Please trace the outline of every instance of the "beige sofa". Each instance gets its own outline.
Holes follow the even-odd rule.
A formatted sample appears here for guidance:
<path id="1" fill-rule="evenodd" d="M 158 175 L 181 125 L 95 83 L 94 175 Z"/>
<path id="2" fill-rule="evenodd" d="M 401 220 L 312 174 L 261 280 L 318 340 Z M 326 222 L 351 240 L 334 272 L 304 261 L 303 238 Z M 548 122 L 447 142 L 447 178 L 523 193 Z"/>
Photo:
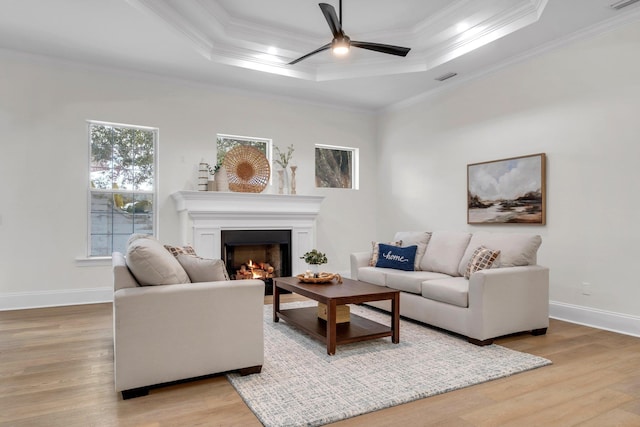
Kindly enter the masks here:
<path id="1" fill-rule="evenodd" d="M 145 395 L 154 386 L 239 369 L 241 374 L 259 373 L 263 362 L 263 327 L 264 283 L 259 280 L 221 280 L 193 283 L 178 269 L 181 265 L 177 262 L 170 267 L 179 275 L 162 272 L 161 276 L 186 283 L 141 286 L 132 271 L 144 276 L 140 269 L 140 251 L 138 247 L 138 253 L 128 251 L 128 258 L 137 259 L 138 264 L 131 271 L 123 254 L 117 252 L 113 253 L 114 295 L 113 308 L 114 330 L 114 372 L 115 390 L 122 393 L 124 399 Z M 163 268 L 158 268 L 159 261 L 155 259 L 144 267 L 154 269 L 153 275 Z M 169 262 L 174 257 L 160 245 L 161 250 L 169 254 L 169 258 L 160 253 L 163 262 Z M 211 260 L 195 259 L 191 261 L 201 264 Z"/>
<path id="2" fill-rule="evenodd" d="M 465 336 L 471 342 L 478 345 L 492 344 L 494 338 L 514 333 L 528 331 L 535 335 L 545 334 L 548 328 L 549 286 L 549 268 L 538 265 L 536 255 L 541 242 L 540 236 L 514 233 L 493 233 L 439 232 L 400 232 L 395 235 L 393 242 L 401 242 L 401 246 L 418 246 L 415 264 L 417 271 L 407 271 L 371 266 L 372 250 L 351 254 L 351 278 L 400 290 L 400 312 L 403 316 Z M 474 252 L 480 246 L 501 252 L 491 268 L 474 271 L 467 280 L 464 275 Z M 388 301 L 370 304 L 389 311 Z"/>

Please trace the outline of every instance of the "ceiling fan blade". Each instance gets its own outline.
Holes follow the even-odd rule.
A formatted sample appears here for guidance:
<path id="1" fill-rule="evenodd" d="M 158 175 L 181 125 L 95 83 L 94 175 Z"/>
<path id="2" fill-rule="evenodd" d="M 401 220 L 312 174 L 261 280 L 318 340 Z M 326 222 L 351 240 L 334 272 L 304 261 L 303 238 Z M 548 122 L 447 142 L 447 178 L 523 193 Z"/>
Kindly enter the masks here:
<path id="1" fill-rule="evenodd" d="M 335 9 L 332 5 L 325 3 L 319 3 L 319 7 L 320 7 L 323 13 L 332 32 L 334 38 L 343 35 L 343 31 L 342 30 L 340 21 L 336 13 Z"/>
<path id="2" fill-rule="evenodd" d="M 311 52 L 288 63 L 288 65 L 292 65 L 297 63 L 313 55 L 328 49 L 331 47 L 331 43 L 329 43 Z"/>
<path id="3" fill-rule="evenodd" d="M 405 57 L 412 48 L 409 48 L 391 45 L 375 43 L 367 42 L 355 41 L 351 40 L 351 46 L 357 47 L 370 50 L 388 54 Z"/>

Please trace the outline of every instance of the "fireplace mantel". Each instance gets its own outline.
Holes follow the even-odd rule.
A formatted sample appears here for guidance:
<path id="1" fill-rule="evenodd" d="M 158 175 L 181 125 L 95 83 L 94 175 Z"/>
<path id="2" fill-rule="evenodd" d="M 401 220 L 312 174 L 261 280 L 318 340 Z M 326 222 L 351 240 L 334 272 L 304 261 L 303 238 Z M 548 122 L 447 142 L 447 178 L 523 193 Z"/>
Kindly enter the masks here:
<path id="1" fill-rule="evenodd" d="M 293 274 L 303 273 L 307 267 L 298 257 L 315 247 L 315 224 L 324 196 L 283 195 L 255 193 L 188 191 L 178 191 L 171 195 L 178 211 L 181 215 L 183 244 L 192 243 L 197 253 L 206 258 L 221 258 L 221 230 L 232 230 L 287 229 L 292 231 L 292 264 Z M 192 236 L 189 235 L 189 223 L 191 223 Z"/>

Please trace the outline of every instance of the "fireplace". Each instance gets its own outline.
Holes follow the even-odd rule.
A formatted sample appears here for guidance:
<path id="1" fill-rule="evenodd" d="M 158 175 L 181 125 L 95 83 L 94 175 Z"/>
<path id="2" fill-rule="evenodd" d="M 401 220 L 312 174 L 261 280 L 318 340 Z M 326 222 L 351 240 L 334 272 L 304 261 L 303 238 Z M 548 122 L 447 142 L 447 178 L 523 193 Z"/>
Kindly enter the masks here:
<path id="1" fill-rule="evenodd" d="M 267 244 L 277 243 L 280 247 L 278 251 L 289 251 L 282 255 L 281 276 L 288 275 L 293 276 L 304 272 L 308 267 L 300 257 L 315 247 L 316 218 L 319 213 L 323 196 L 266 194 L 208 191 L 179 191 L 171 194 L 181 218 L 180 237 L 182 244 L 192 244 L 199 255 L 205 258 L 224 259 L 225 243 L 222 238 L 222 233 L 237 232 L 242 236 L 226 243 L 227 247 L 240 246 L 251 246 L 247 239 L 255 237 L 254 232 L 269 231 L 288 233 L 287 242 L 280 238 L 258 239 L 252 243 Z M 236 258 L 246 258 L 246 254 L 234 255 L 233 263 L 249 261 Z M 255 263 L 264 261 L 250 258 Z M 236 268 L 232 263 L 226 262 L 232 268 Z M 232 251 L 245 249 L 236 247 Z"/>
<path id="2" fill-rule="evenodd" d="M 291 230 L 268 230 L 221 230 L 221 250 L 222 258 L 225 262 L 230 278 L 235 280 L 255 278 L 265 281 L 265 294 L 272 295 L 274 277 L 287 277 L 292 275 L 291 242 Z"/>

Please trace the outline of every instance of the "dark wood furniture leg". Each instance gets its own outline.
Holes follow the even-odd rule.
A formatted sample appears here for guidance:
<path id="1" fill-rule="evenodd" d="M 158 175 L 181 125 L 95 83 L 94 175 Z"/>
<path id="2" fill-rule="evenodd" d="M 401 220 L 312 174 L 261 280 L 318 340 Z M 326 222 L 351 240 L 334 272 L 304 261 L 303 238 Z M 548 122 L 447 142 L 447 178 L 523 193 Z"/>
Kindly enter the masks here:
<path id="1" fill-rule="evenodd" d="M 398 293 L 392 299 L 392 326 L 391 324 L 392 332 L 392 342 L 396 344 L 399 343 L 400 337 L 399 335 L 400 331 L 400 322 L 399 307 L 400 303 Z"/>
<path id="2" fill-rule="evenodd" d="M 273 287 L 273 321 L 275 322 L 279 322 L 278 311 L 279 313 L 280 307 L 280 291 L 274 280 Z"/>
<path id="3" fill-rule="evenodd" d="M 262 365 L 256 365 L 258 366 L 254 366 L 243 368 L 242 367 L 239 371 L 240 375 L 243 376 L 260 373 L 262 368 Z"/>
<path id="4" fill-rule="evenodd" d="M 327 354 L 331 355 L 335 355 L 336 351 L 336 338 L 337 332 L 336 328 L 337 322 L 336 323 L 337 306 L 335 300 L 329 300 L 327 306 L 327 320 L 326 324 L 327 348 Z"/>

